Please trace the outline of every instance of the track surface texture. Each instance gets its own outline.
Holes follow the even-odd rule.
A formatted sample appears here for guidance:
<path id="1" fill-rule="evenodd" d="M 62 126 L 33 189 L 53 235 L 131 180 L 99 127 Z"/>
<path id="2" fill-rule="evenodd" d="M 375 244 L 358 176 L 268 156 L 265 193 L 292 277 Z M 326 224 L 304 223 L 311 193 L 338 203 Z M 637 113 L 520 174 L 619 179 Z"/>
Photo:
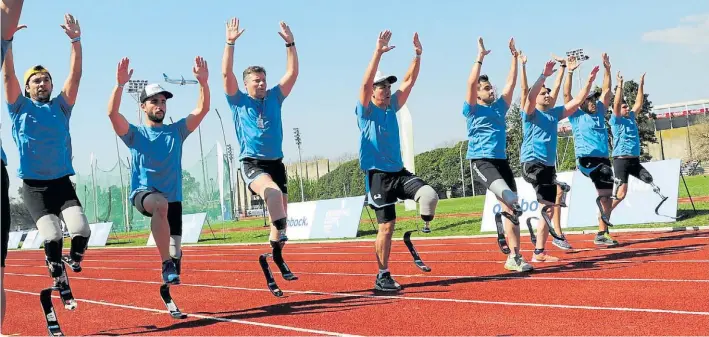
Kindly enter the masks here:
<path id="1" fill-rule="evenodd" d="M 267 244 L 183 247 L 182 284 L 170 288 L 177 306 L 189 316 L 184 319 L 172 319 L 160 298 L 160 262 L 156 248 L 88 249 L 81 273 L 68 272 L 78 307 L 73 311 L 65 310 L 57 297 L 53 301 L 63 332 L 68 335 L 211 336 L 316 336 L 339 335 L 390 336 L 511 335 L 558 336 L 628 336 L 709 335 L 709 231 L 616 233 L 620 245 L 602 248 L 593 244 L 593 234 L 571 234 L 567 236 L 574 249 L 564 252 L 547 242 L 547 252 L 562 259 L 555 263 L 532 263 L 532 246 L 528 236 L 522 236 L 522 254 L 536 269 L 529 273 L 509 272 L 503 268 L 505 257 L 499 250 L 494 238 L 416 240 L 425 234 L 414 234 L 414 243 L 422 258 L 433 270 L 424 274 L 414 264 L 402 240 L 394 240 L 390 266 L 393 276 L 404 288 L 400 293 L 380 293 L 373 290 L 377 269 L 372 242 L 324 243 L 288 243 L 283 256 L 300 280 L 289 282 L 284 280 L 272 262 L 270 266 L 285 297 L 276 298 L 268 291 L 257 257 L 271 249 Z M 1 330 L 4 335 L 47 335 L 38 293 L 51 284 L 42 251 L 10 251 L 6 267 L 7 313 Z"/>

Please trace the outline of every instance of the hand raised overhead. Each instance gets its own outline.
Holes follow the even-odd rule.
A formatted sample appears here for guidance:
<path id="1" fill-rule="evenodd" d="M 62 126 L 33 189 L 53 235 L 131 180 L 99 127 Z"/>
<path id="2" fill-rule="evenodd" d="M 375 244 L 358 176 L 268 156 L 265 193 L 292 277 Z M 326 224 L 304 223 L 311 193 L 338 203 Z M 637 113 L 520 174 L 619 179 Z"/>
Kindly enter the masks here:
<path id="1" fill-rule="evenodd" d="M 124 85 L 129 81 L 132 76 L 133 72 L 133 68 L 129 70 L 129 60 L 126 56 L 118 63 L 116 77 L 118 85 Z"/>
<path id="2" fill-rule="evenodd" d="M 63 29 L 70 39 L 74 39 L 81 36 L 81 32 L 79 22 L 70 14 L 65 14 L 64 18 L 65 20 L 64 24 L 59 26 Z"/>
<path id="3" fill-rule="evenodd" d="M 279 35 L 283 38 L 286 43 L 290 43 L 294 42 L 294 38 L 289 26 L 284 22 L 282 20 L 280 23 L 281 32 L 280 30 Z"/>
<path id="4" fill-rule="evenodd" d="M 546 63 L 545 68 L 543 74 L 547 77 L 551 76 L 555 71 L 556 73 L 556 69 L 554 69 L 556 63 L 554 60 L 550 60 Z"/>
<path id="5" fill-rule="evenodd" d="M 595 66 L 592 70 L 590 74 L 589 81 L 590 82 L 591 82 L 595 81 L 596 77 L 597 74 L 600 68 L 598 67 L 600 66 Z"/>
<path id="6" fill-rule="evenodd" d="M 607 54 L 608 53 L 603 53 L 602 56 L 603 64 L 606 69 L 610 69 L 611 67 L 611 65 L 609 57 Z"/>
<path id="7" fill-rule="evenodd" d="M 509 42 L 509 48 L 512 55 L 512 56 L 517 57 L 519 53 L 518 52 L 516 49 L 514 38 L 511 38 Z"/>
<path id="8" fill-rule="evenodd" d="M 619 72 L 618 70 L 616 79 L 618 83 L 623 82 L 623 75 L 622 77 L 620 70 Z"/>
<path id="9" fill-rule="evenodd" d="M 234 43 L 235 40 L 239 38 L 244 31 L 244 29 L 239 30 L 239 19 L 235 17 L 226 22 L 226 40 L 230 43 Z"/>
<path id="10" fill-rule="evenodd" d="M 378 38 L 376 47 L 378 52 L 380 53 L 384 53 L 389 51 L 395 48 L 395 46 L 389 46 L 389 43 L 392 35 L 391 31 L 387 30 L 385 30 L 379 34 L 379 38 Z"/>
<path id="11" fill-rule="evenodd" d="M 422 46 L 419 39 L 418 34 L 419 33 L 415 33 L 413 38 L 413 42 L 416 55 L 421 55 L 422 51 Z"/>
<path id="12" fill-rule="evenodd" d="M 490 50 L 486 50 L 484 45 L 483 38 L 481 37 L 479 37 L 478 42 L 478 47 L 479 55 L 482 56 L 486 56 L 492 51 Z"/>
<path id="13" fill-rule="evenodd" d="M 208 72 L 207 61 L 202 58 L 201 56 L 197 56 L 195 59 L 195 64 L 193 67 L 193 73 L 195 77 L 199 82 L 203 84 L 207 82 L 208 78 Z"/>

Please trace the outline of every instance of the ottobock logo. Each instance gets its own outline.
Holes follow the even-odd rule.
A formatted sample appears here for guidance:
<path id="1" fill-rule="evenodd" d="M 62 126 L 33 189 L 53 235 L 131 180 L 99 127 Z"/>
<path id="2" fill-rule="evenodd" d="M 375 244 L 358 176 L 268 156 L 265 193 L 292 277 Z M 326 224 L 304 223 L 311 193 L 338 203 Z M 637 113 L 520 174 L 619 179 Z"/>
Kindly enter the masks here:
<path id="1" fill-rule="evenodd" d="M 301 218 L 289 218 L 287 221 L 287 226 L 290 227 L 303 227 L 307 226 L 309 222 L 307 217 L 303 217 Z"/>
<path id="2" fill-rule="evenodd" d="M 522 209 L 523 213 L 528 211 L 532 212 L 536 211 L 539 207 L 539 205 L 538 201 L 534 200 L 530 201 L 532 202 L 528 202 L 524 199 L 520 199 L 520 205 Z M 497 202 L 493 208 L 493 213 L 496 214 L 502 211 L 502 206 L 498 203 Z"/>

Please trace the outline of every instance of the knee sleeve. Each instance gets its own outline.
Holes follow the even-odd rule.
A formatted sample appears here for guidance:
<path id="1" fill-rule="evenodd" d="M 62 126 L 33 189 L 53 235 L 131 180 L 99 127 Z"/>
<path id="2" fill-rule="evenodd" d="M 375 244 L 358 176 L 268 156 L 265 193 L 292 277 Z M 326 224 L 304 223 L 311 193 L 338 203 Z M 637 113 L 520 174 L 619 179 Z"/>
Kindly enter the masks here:
<path id="1" fill-rule="evenodd" d="M 62 253 L 63 243 L 63 237 L 58 240 L 44 240 L 44 247 L 46 259 L 47 266 L 49 270 L 51 277 L 58 277 L 62 275 L 63 271 Z"/>
<path id="2" fill-rule="evenodd" d="M 435 214 L 435 210 L 439 199 L 438 195 L 434 189 L 429 185 L 424 185 L 417 191 L 414 198 L 417 203 L 419 203 L 421 216 L 424 221 L 431 221 Z"/>
<path id="3" fill-rule="evenodd" d="M 504 180 L 505 179 L 497 179 L 491 183 L 489 188 L 492 193 L 506 203 L 508 207 L 513 208 L 512 206 L 518 203 L 518 197 L 516 193 L 512 191 Z"/>
<path id="4" fill-rule="evenodd" d="M 60 219 L 56 215 L 51 214 L 45 215 L 38 219 L 36 225 L 38 229 L 40 236 L 46 241 L 61 241 L 63 237 L 62 227 Z"/>
<path id="5" fill-rule="evenodd" d="M 644 168 L 640 170 L 639 177 L 640 180 L 648 184 L 654 183 L 653 182 L 653 178 L 651 174 L 645 169 Z"/>
<path id="6" fill-rule="evenodd" d="M 281 219 L 274 220 L 273 223 L 275 227 L 279 230 L 282 230 L 286 228 L 287 224 L 287 219 L 285 218 L 279 218 Z"/>
<path id="7" fill-rule="evenodd" d="M 172 258 L 178 259 L 180 258 L 182 254 L 181 247 L 181 236 L 177 235 L 171 235 L 170 238 L 169 253 Z"/>
<path id="8" fill-rule="evenodd" d="M 285 209 L 283 203 L 283 195 L 281 191 L 276 188 L 271 187 L 267 187 L 264 192 L 264 198 L 267 208 L 270 215 L 271 219 L 281 219 L 286 217 Z"/>
<path id="9" fill-rule="evenodd" d="M 84 237 L 89 238 L 91 234 L 91 232 L 88 221 L 83 211 L 82 207 L 78 206 L 69 207 L 62 211 L 62 216 L 67 226 L 69 233 L 73 236 L 79 235 Z"/>

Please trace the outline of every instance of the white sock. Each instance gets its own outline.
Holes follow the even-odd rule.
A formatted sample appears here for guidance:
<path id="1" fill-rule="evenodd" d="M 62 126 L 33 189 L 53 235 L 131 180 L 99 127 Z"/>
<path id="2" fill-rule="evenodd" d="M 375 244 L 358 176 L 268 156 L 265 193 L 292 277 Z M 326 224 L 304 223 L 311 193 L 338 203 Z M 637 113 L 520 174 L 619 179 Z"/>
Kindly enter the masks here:
<path id="1" fill-rule="evenodd" d="M 380 269 L 378 275 L 380 277 L 384 275 L 382 274 L 389 272 L 389 271 L 388 267 L 387 269 Z"/>

